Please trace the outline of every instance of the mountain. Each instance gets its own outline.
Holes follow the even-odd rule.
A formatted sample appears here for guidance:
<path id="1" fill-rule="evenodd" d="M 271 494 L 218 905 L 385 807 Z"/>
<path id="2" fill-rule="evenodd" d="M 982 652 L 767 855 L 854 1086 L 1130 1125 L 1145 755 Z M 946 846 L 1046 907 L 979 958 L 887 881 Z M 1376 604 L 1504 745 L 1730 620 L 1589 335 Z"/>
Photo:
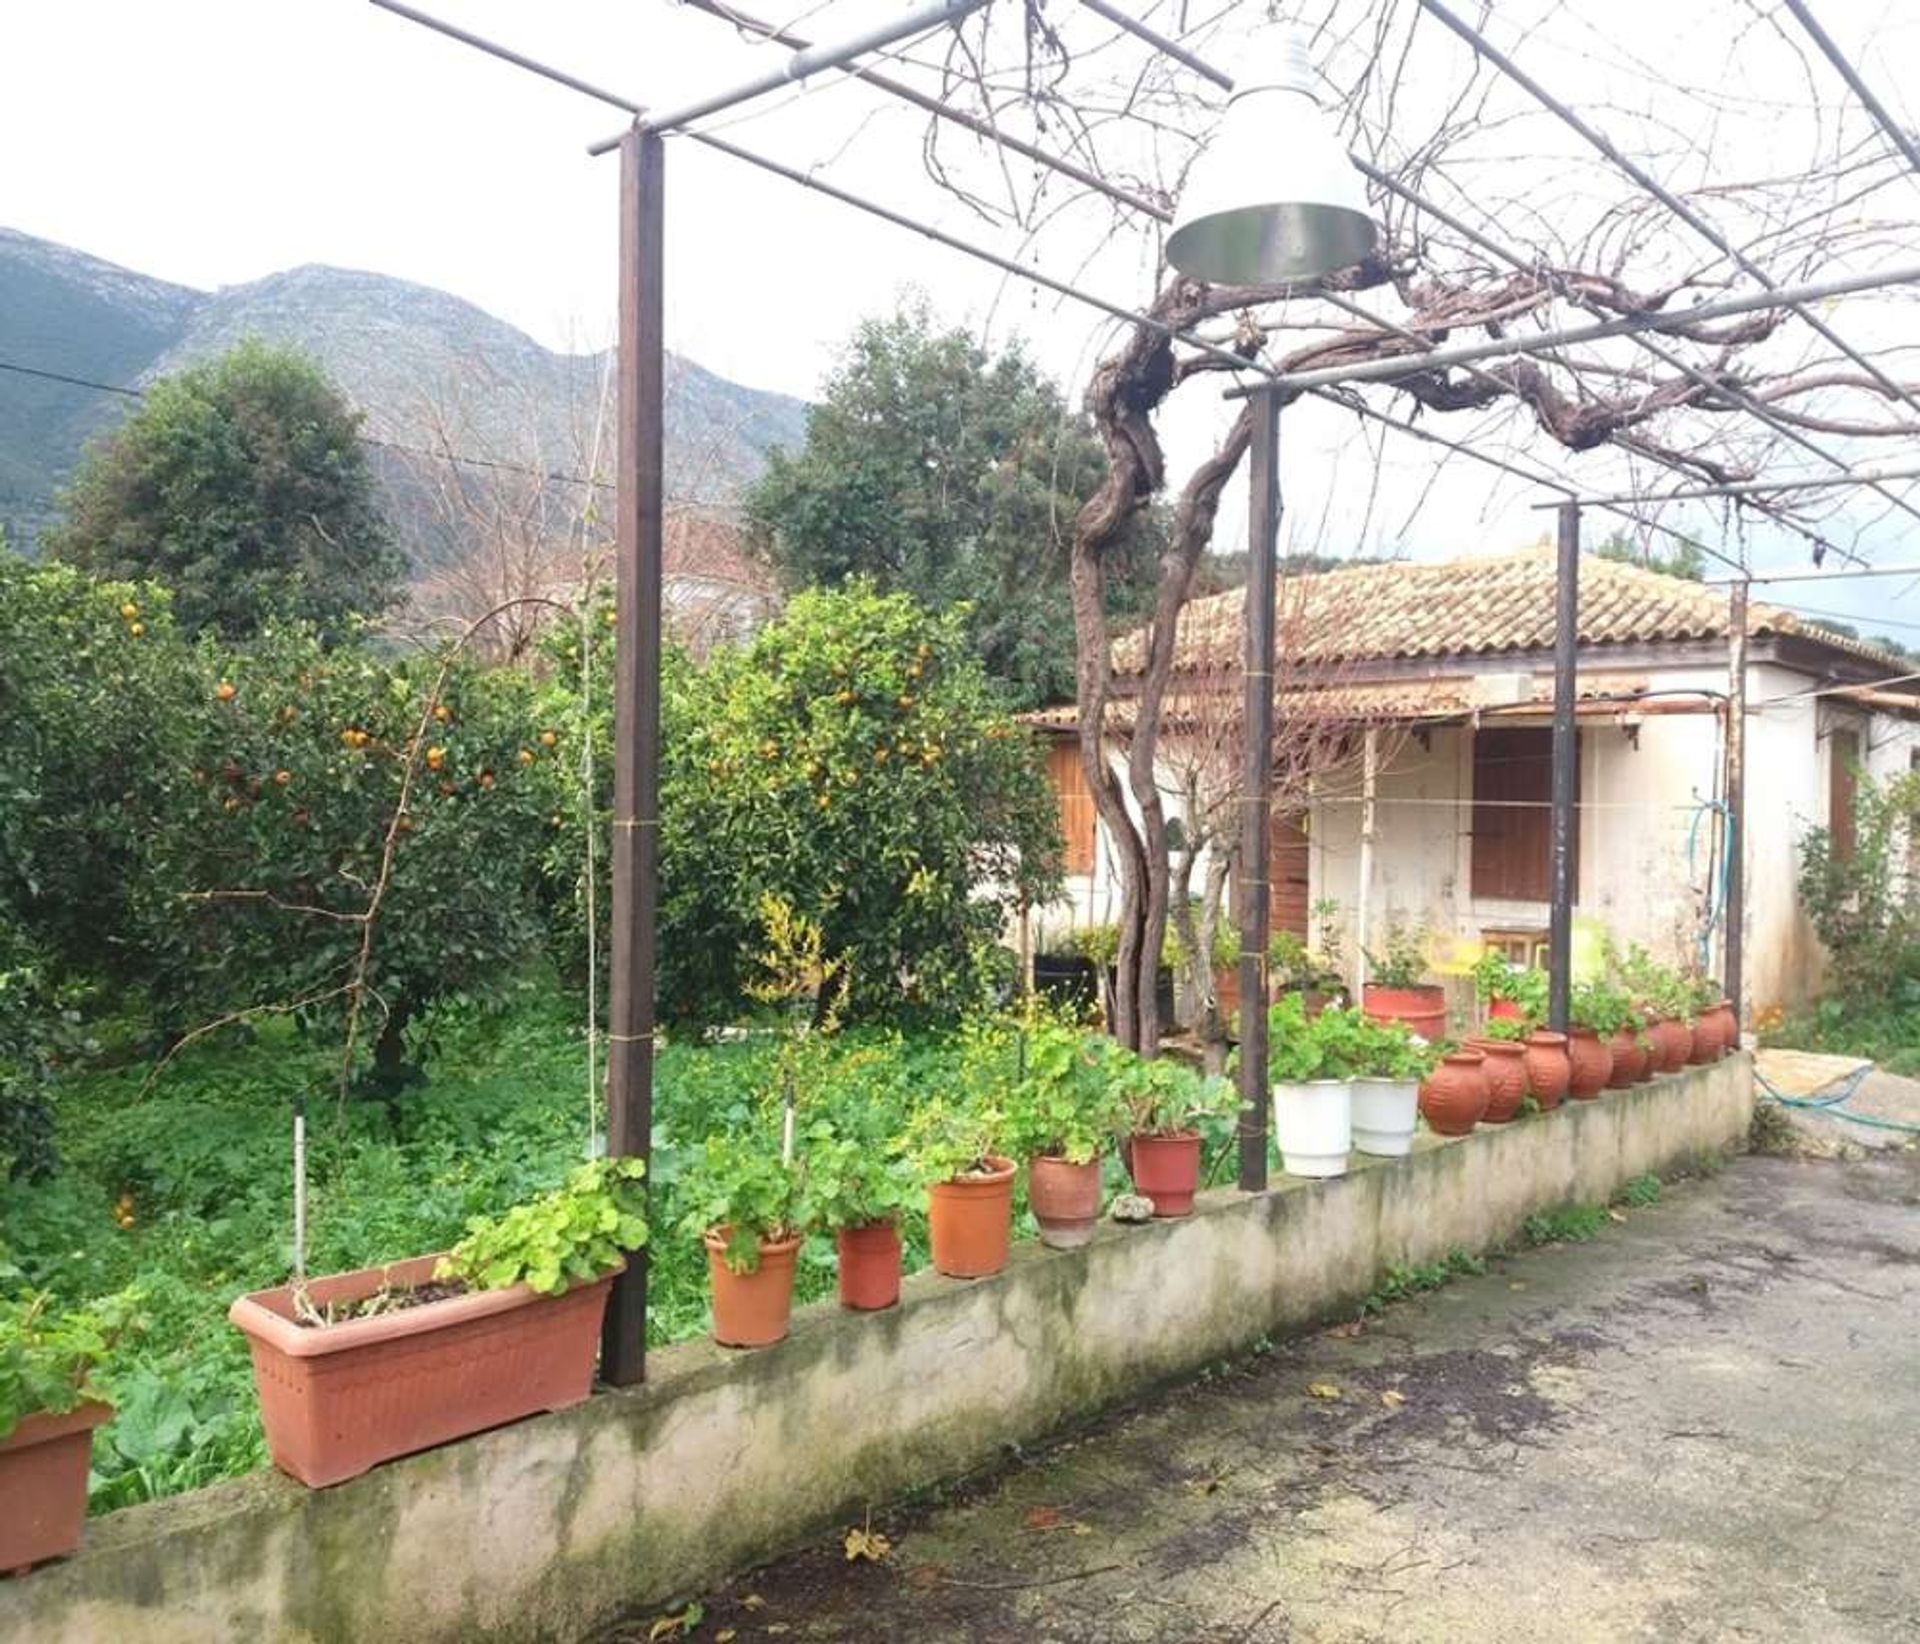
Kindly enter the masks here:
<path id="1" fill-rule="evenodd" d="M 454 451 L 481 461 L 463 470 L 463 484 L 499 463 L 570 475 L 587 467 L 598 435 L 603 469 L 613 438 L 611 415 L 597 418 L 607 355 L 555 353 L 504 321 L 445 291 L 386 276 L 315 264 L 209 293 L 153 279 L 58 244 L 0 228 L 0 362 L 116 386 L 137 386 L 251 336 L 305 348 L 365 415 L 381 472 L 393 482 L 397 514 L 407 515 L 438 460 L 407 451 Z M 670 491 L 688 500 L 725 501 L 757 476 L 771 444 L 796 447 L 804 440 L 804 402 L 731 382 L 682 357 L 669 358 L 666 461 Z M 86 438 L 112 426 L 132 402 L 128 398 L 0 368 L 0 526 L 14 544 L 26 543 L 53 516 L 57 489 L 70 475 Z M 432 533 L 407 531 L 402 534 L 422 544 Z"/>

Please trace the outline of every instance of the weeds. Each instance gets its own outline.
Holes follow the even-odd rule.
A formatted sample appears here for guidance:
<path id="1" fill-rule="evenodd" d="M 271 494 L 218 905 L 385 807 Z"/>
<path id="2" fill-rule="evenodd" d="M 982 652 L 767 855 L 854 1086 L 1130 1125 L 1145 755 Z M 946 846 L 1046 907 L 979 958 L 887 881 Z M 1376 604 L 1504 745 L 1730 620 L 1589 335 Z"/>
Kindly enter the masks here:
<path id="1" fill-rule="evenodd" d="M 1614 1197 L 1614 1204 L 1635 1208 L 1645 1208 L 1657 1203 L 1661 1195 L 1662 1183 L 1656 1174 L 1649 1172 L 1628 1180 Z"/>
<path id="2" fill-rule="evenodd" d="M 1438 1261 L 1415 1265 L 1397 1263 L 1390 1266 L 1375 1288 L 1361 1303 L 1361 1316 L 1379 1315 L 1391 1303 L 1405 1299 L 1413 1295 L 1438 1289 L 1460 1277 L 1480 1275 L 1486 1271 L 1486 1263 L 1458 1246 Z"/>
<path id="3" fill-rule="evenodd" d="M 1540 1212 L 1528 1217 L 1521 1227 L 1520 1242 L 1523 1247 L 1531 1248 L 1558 1243 L 1584 1242 L 1597 1236 L 1609 1223 L 1607 1208 L 1599 1205 L 1574 1205 L 1547 1212 Z"/>
<path id="4" fill-rule="evenodd" d="M 1755 1105 L 1748 1135 L 1749 1148 L 1757 1155 L 1782 1156 L 1796 1154 L 1800 1149 L 1799 1135 L 1785 1111 L 1775 1103 L 1766 1100 Z"/>

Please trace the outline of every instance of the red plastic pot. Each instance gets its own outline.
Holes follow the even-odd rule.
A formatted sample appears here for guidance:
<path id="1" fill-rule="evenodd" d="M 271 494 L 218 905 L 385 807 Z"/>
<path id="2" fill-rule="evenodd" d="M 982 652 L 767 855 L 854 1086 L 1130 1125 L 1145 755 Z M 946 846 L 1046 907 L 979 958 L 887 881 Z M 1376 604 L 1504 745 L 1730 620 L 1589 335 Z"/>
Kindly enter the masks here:
<path id="1" fill-rule="evenodd" d="M 114 1413 L 105 1403 L 88 1402 L 60 1415 L 41 1412 L 23 1417 L 0 1443 L 0 1573 L 22 1574 L 33 1565 L 71 1553 L 79 1546 L 84 1531 L 92 1431 Z"/>
<path id="2" fill-rule="evenodd" d="M 1191 1213 L 1199 1181 L 1201 1138 L 1196 1130 L 1166 1134 L 1135 1133 L 1129 1140 L 1128 1165 L 1137 1192 L 1153 1201 L 1155 1218 L 1181 1218 Z"/>
<path id="3" fill-rule="evenodd" d="M 934 1184 L 929 1188 L 929 1232 L 932 1266 L 949 1277 L 974 1278 L 995 1274 L 1005 1266 L 1010 1249 L 1013 1178 L 1016 1170 L 1012 1162 L 998 1157 L 986 1160 L 991 1170 Z"/>
<path id="4" fill-rule="evenodd" d="M 1549 1030 L 1540 1030 L 1528 1035 L 1524 1056 L 1529 1092 L 1542 1110 L 1556 1109 L 1568 1094 L 1571 1078 L 1571 1065 L 1566 1035 Z"/>
<path id="5" fill-rule="evenodd" d="M 541 1295 L 524 1286 L 479 1291 L 322 1328 L 296 1324 L 292 1285 L 240 1296 L 230 1307 L 229 1318 L 249 1339 L 261 1415 L 272 1460 L 285 1472 L 317 1489 L 360 1475 L 379 1463 L 534 1414 L 578 1404 L 590 1394 L 607 1294 L 614 1273 L 556 1296 Z M 309 1281 L 308 1292 L 316 1306 L 361 1300 L 384 1288 L 428 1283 L 440 1256 L 430 1255 Z"/>
<path id="6" fill-rule="evenodd" d="M 1431 1130 L 1446 1137 L 1468 1134 L 1488 1111 L 1489 1095 L 1484 1056 L 1479 1049 L 1463 1049 L 1447 1054 L 1419 1089 L 1419 1109 Z"/>
<path id="7" fill-rule="evenodd" d="M 1475 1039 L 1468 1042 L 1469 1048 L 1480 1051 L 1484 1058 L 1483 1067 L 1488 1093 L 1488 1104 L 1480 1122 L 1499 1124 L 1510 1122 L 1516 1117 L 1528 1092 L 1524 1045 L 1516 1041 Z"/>
<path id="8" fill-rule="evenodd" d="M 1407 988 L 1392 988 L 1368 982 L 1363 989 L 1362 1003 L 1365 1014 L 1377 1020 L 1403 1022 L 1414 1032 L 1431 1042 L 1444 1038 L 1447 1018 L 1444 988 L 1430 984 Z"/>
<path id="9" fill-rule="evenodd" d="M 1612 1056 L 1608 1046 L 1593 1029 L 1573 1026 L 1568 1035 L 1568 1052 L 1570 1063 L 1569 1097 L 1576 1100 L 1590 1100 L 1598 1097 L 1612 1075 Z"/>
<path id="10" fill-rule="evenodd" d="M 706 1233 L 702 1239 L 708 1256 L 714 1338 L 720 1345 L 743 1348 L 767 1347 L 785 1338 L 789 1330 L 796 1257 L 802 1240 L 798 1236 L 776 1241 L 759 1241 L 757 1266 L 750 1272 L 734 1272 L 725 1262 L 728 1228 L 718 1228 Z"/>
<path id="11" fill-rule="evenodd" d="M 1028 1164 L 1029 1200 L 1043 1243 L 1055 1248 L 1077 1248 L 1089 1242 L 1099 1217 L 1102 1189 L 1101 1161 L 1097 1155 L 1081 1163 L 1072 1163 L 1063 1158 L 1044 1155 L 1033 1157 Z"/>
<path id="12" fill-rule="evenodd" d="M 885 1310 L 899 1303 L 902 1272 L 902 1249 L 898 1229 L 892 1222 L 883 1220 L 838 1230 L 836 1238 L 839 1302 L 845 1309 L 863 1311 Z"/>

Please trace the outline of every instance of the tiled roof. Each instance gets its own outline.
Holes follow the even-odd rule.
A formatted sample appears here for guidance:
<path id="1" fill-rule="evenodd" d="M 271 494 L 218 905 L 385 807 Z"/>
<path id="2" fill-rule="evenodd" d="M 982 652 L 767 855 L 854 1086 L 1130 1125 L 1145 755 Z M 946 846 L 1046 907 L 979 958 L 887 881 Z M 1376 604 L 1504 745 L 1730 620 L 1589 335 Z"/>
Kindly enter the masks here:
<path id="1" fill-rule="evenodd" d="M 1281 580 L 1275 620 L 1283 649 L 1304 662 L 1336 662 L 1476 656 L 1551 649 L 1554 639 L 1555 552 L 1545 544 L 1516 552 L 1434 562 L 1371 563 Z M 1589 554 L 1580 563 L 1579 640 L 1584 645 L 1674 642 L 1724 638 L 1728 631 L 1727 591 Z M 1179 618 L 1179 667 L 1217 667 L 1237 661 L 1242 632 L 1243 590 L 1235 589 L 1190 603 Z M 1756 603 L 1749 606 L 1749 635 L 1798 634 L 1878 662 L 1898 662 L 1878 647 L 1833 633 L 1784 610 Z M 1121 675 L 1139 671 L 1144 657 L 1144 632 L 1137 631 L 1114 642 L 1114 667 Z"/>

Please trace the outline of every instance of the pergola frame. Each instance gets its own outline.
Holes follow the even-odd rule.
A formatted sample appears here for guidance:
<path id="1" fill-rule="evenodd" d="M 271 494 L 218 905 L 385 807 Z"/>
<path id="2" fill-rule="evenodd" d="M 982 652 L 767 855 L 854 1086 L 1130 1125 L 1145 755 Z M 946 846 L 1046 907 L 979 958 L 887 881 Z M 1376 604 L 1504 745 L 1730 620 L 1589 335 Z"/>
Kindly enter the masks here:
<path id="1" fill-rule="evenodd" d="M 1261 363 L 747 149 L 686 125 L 816 72 L 837 68 L 1160 222 L 1165 207 L 856 62 L 870 51 L 971 15 L 991 0 L 951 0 L 824 48 L 710 0 L 692 4 L 796 50 L 782 69 L 655 118 L 638 102 L 394 0 L 371 3 L 632 116 L 631 128 L 591 150 L 621 152 L 616 543 L 617 627 L 613 889 L 608 1075 L 609 1151 L 645 1157 L 650 1151 L 658 869 L 659 700 L 664 393 L 664 133 L 669 130 L 1127 323 L 1151 328 L 1260 379 L 1233 391 L 1256 396 L 1251 472 L 1241 933 L 1241 998 L 1265 997 L 1267 924 L 1266 866 L 1274 670 L 1273 599 L 1279 535 L 1278 430 L 1281 402 L 1307 392 L 1560 493 L 1553 764 L 1553 1021 L 1565 1025 L 1570 934 L 1580 489 L 1399 420 L 1340 389 L 1421 369 L 1519 353 L 1549 355 L 1578 341 L 1623 335 L 1738 404 L 1747 413 L 1840 471 L 1830 483 L 1869 486 L 1918 519 L 1920 508 L 1884 485 L 1909 473 L 1858 472 L 1732 385 L 1712 381 L 1654 340 L 1671 318 L 1652 312 L 1491 347 L 1476 345 L 1337 370 L 1280 375 Z M 1918 413 L 1920 402 L 1804 305 L 1822 295 L 1920 281 L 1920 266 L 1812 287 L 1785 288 L 1440 1 L 1417 2 L 1763 287 L 1763 295 L 1717 306 L 1729 313 L 1787 307 Z M 618 1386 L 645 1379 L 646 1268 L 643 1251 L 615 1285 L 603 1343 L 602 1376 Z M 1239 1185 L 1254 1192 L 1267 1186 L 1265 1015 L 1244 1010 Z M 1104 0 L 1080 3 L 1224 89 L 1232 79 L 1187 48 Z M 1519 269 L 1530 263 L 1356 155 L 1368 179 Z M 1786 3 L 1918 171 L 1920 156 L 1798 0 Z M 1728 738 L 1729 852 L 1739 837 L 1745 668 L 1739 667 Z M 1833 546 L 1765 504 L 1765 483 L 1704 489 L 1799 531 L 1823 554 Z M 1740 876 L 1737 855 L 1730 881 L 1726 969 L 1738 1009 Z M 1673 498 L 1630 496 L 1586 499 L 1647 529 L 1678 534 L 1632 507 Z M 1741 575 L 1732 583 L 1734 659 L 1744 652 L 1747 566 L 1726 560 Z M 1406 340 L 1417 336 L 1340 298 L 1339 306 Z"/>

